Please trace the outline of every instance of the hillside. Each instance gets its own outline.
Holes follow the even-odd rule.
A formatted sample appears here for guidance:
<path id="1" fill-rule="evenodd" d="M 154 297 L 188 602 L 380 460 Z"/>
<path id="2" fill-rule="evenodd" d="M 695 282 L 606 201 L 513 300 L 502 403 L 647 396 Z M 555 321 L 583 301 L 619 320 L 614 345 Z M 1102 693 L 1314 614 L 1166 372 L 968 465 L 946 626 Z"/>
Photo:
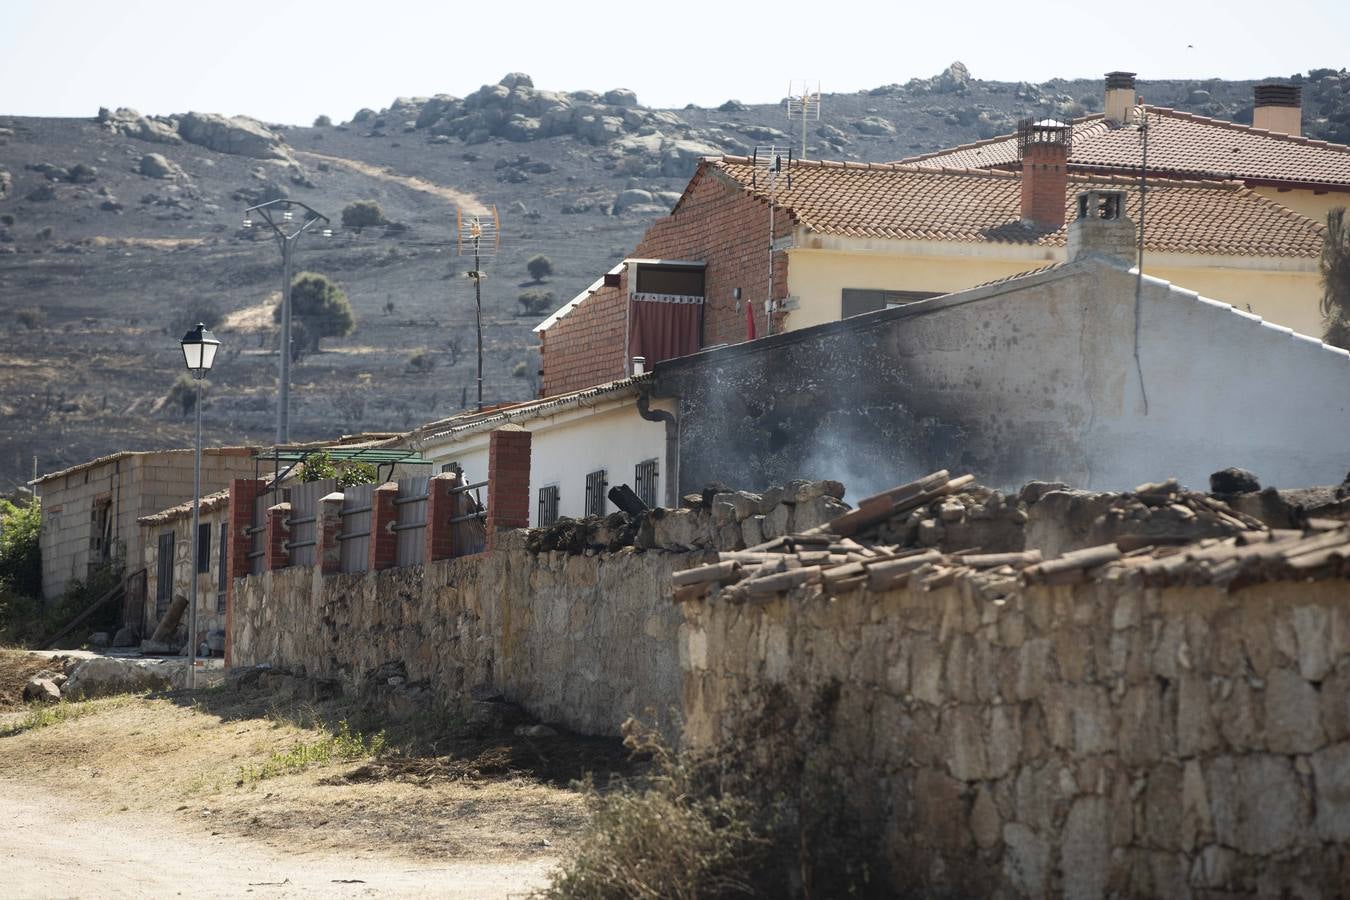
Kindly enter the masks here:
<path id="1" fill-rule="evenodd" d="M 294 366 L 292 439 L 322 439 L 346 432 L 398 430 L 460 410 L 473 391 L 473 287 L 454 245 L 455 208 L 495 205 L 502 214 L 504 242 L 484 284 L 486 400 L 498 402 L 531 396 L 538 362 L 531 328 L 542 315 L 520 315 L 522 290 L 550 291 L 556 308 L 625 254 L 678 196 L 701 155 L 792 142 L 781 105 L 728 102 L 717 109 L 650 110 L 628 91 L 562 93 L 535 88 L 526 75 L 512 75 L 467 97 L 399 98 L 383 111 L 361 110 L 337 125 L 281 126 L 193 113 L 152 119 L 124 109 L 81 120 L 0 116 L 0 334 L 0 492 L 31 477 L 34 455 L 44 472 L 115 450 L 187 444 L 192 422 L 167 395 L 183 368 L 176 340 L 200 315 L 218 319 L 222 348 L 204 410 L 209 442 L 269 441 L 273 433 L 277 354 L 271 311 L 279 295 L 280 253 L 261 230 L 240 228 L 241 210 L 264 197 L 290 195 L 338 220 L 345 204 L 373 198 L 396 226 L 305 237 L 297 254 L 297 268 L 325 272 L 345 288 L 357 316 L 357 329 Z M 884 162 L 1011 130 L 1021 115 L 1079 115 L 1101 108 L 1100 78 L 1034 84 L 979 81 L 958 64 L 937 76 L 852 94 L 826 94 L 820 121 L 810 123 L 809 156 Z M 1252 82 L 1140 82 L 1149 103 L 1250 122 Z M 1316 69 L 1304 77 L 1305 134 L 1350 141 L 1350 74 Z M 531 283 L 525 262 L 537 253 L 551 258 L 555 272 L 542 284 Z"/>

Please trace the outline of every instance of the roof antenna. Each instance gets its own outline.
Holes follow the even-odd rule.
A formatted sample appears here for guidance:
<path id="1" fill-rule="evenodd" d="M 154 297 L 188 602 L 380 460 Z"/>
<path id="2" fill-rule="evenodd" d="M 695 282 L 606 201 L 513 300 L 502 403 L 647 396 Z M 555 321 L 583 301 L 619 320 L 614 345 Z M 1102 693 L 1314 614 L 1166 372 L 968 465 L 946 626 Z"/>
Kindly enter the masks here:
<path id="1" fill-rule="evenodd" d="M 483 257 L 495 256 L 500 249 L 500 219 L 495 204 L 489 210 L 467 214 L 459 207 L 456 212 L 457 255 L 463 256 L 470 252 L 474 257 L 474 268 L 465 274 L 475 282 L 476 341 L 477 345 L 477 412 L 483 411 L 483 341 L 481 291 L 481 283 L 485 274 L 482 268 Z"/>
<path id="2" fill-rule="evenodd" d="M 765 336 L 773 334 L 773 314 L 775 310 L 774 289 L 774 255 L 776 251 L 775 226 L 776 197 L 780 182 L 784 182 L 787 190 L 791 190 L 792 147 L 782 149 L 771 145 L 766 147 L 756 147 L 751 158 L 752 166 L 752 187 L 759 188 L 761 180 L 768 195 L 769 216 L 768 281 L 765 305 L 766 326 Z"/>
<path id="3" fill-rule="evenodd" d="M 801 120 L 801 159 L 807 159 L 807 123 L 811 120 L 820 121 L 821 101 L 820 85 L 817 81 L 813 92 L 809 81 L 802 80 L 799 90 L 795 81 L 790 82 L 786 104 L 787 115 L 789 122 Z"/>

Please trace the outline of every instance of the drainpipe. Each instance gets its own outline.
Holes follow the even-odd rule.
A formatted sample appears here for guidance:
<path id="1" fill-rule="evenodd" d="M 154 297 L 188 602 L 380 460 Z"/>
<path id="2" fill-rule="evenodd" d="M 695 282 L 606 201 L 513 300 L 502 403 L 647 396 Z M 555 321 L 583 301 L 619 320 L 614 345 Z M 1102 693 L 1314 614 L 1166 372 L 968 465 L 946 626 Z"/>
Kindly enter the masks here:
<path id="1" fill-rule="evenodd" d="M 678 476 L 679 460 L 679 429 L 676 416 L 672 413 L 661 410 L 651 410 L 650 405 L 652 389 L 651 384 L 643 384 L 640 389 L 637 401 L 637 408 L 640 415 L 644 420 L 665 423 L 666 435 L 665 467 L 666 471 L 665 507 L 670 508 L 679 508 L 679 480 Z"/>

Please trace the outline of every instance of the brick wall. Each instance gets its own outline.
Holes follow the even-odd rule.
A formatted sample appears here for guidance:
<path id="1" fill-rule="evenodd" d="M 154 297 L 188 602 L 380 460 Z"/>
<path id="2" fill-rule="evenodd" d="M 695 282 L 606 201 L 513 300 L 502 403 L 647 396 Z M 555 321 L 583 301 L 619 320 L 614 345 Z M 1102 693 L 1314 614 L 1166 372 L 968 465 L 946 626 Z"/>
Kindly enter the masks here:
<path id="1" fill-rule="evenodd" d="M 704 170 L 676 213 L 653 224 L 631 256 L 637 257 L 702 261 L 706 263 L 703 344 L 736 343 L 746 340 L 746 313 L 732 297 L 733 288 L 742 288 L 742 302 L 754 302 L 757 336 L 767 333 L 763 305 L 768 285 L 768 203 L 753 197 L 709 168 Z M 604 287 L 588 297 L 541 335 L 542 393 L 547 396 L 578 390 L 625 376 L 625 320 L 629 290 L 627 271 L 623 272 L 619 287 Z M 775 258 L 773 296 L 777 300 L 787 296 L 787 253 L 778 253 Z M 775 235 L 780 238 L 790 234 L 794 225 L 789 215 L 780 211 L 775 219 Z M 782 328 L 782 314 L 776 314 L 775 332 Z"/>
<path id="2" fill-rule="evenodd" d="M 487 520 L 486 525 L 488 550 L 494 547 L 497 530 L 524 528 L 529 526 L 530 494 L 531 433 L 517 425 L 506 425 L 490 434 L 489 450 Z"/>

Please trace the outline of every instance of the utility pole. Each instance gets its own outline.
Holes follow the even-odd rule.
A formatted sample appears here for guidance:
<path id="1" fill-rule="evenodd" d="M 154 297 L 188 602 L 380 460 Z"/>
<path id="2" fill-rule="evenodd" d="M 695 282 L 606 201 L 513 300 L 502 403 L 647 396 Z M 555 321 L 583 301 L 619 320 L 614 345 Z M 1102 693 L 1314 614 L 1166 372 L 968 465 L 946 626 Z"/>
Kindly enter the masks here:
<path id="1" fill-rule="evenodd" d="M 482 264 L 484 255 L 495 255 L 500 246 L 500 220 L 494 205 L 489 212 L 466 214 L 458 209 L 456 226 L 458 254 L 464 255 L 466 243 L 471 246 L 475 268 L 465 274 L 475 283 L 476 348 L 477 360 L 476 381 L 477 385 L 476 410 L 481 412 L 483 408 L 483 339 L 481 293 L 482 280 L 485 276 Z"/>
<path id="2" fill-rule="evenodd" d="M 289 407 L 292 317 L 291 312 L 291 288 L 293 277 L 293 252 L 296 244 L 302 236 L 318 223 L 323 222 L 322 236 L 331 237 L 333 232 L 328 218 L 302 202 L 281 198 L 245 209 L 244 228 L 251 228 L 255 225 L 251 214 L 257 213 L 272 230 L 282 252 L 281 332 L 276 440 L 278 446 L 289 443 Z M 306 212 L 304 220 L 296 227 L 292 207 L 299 207 Z"/>

